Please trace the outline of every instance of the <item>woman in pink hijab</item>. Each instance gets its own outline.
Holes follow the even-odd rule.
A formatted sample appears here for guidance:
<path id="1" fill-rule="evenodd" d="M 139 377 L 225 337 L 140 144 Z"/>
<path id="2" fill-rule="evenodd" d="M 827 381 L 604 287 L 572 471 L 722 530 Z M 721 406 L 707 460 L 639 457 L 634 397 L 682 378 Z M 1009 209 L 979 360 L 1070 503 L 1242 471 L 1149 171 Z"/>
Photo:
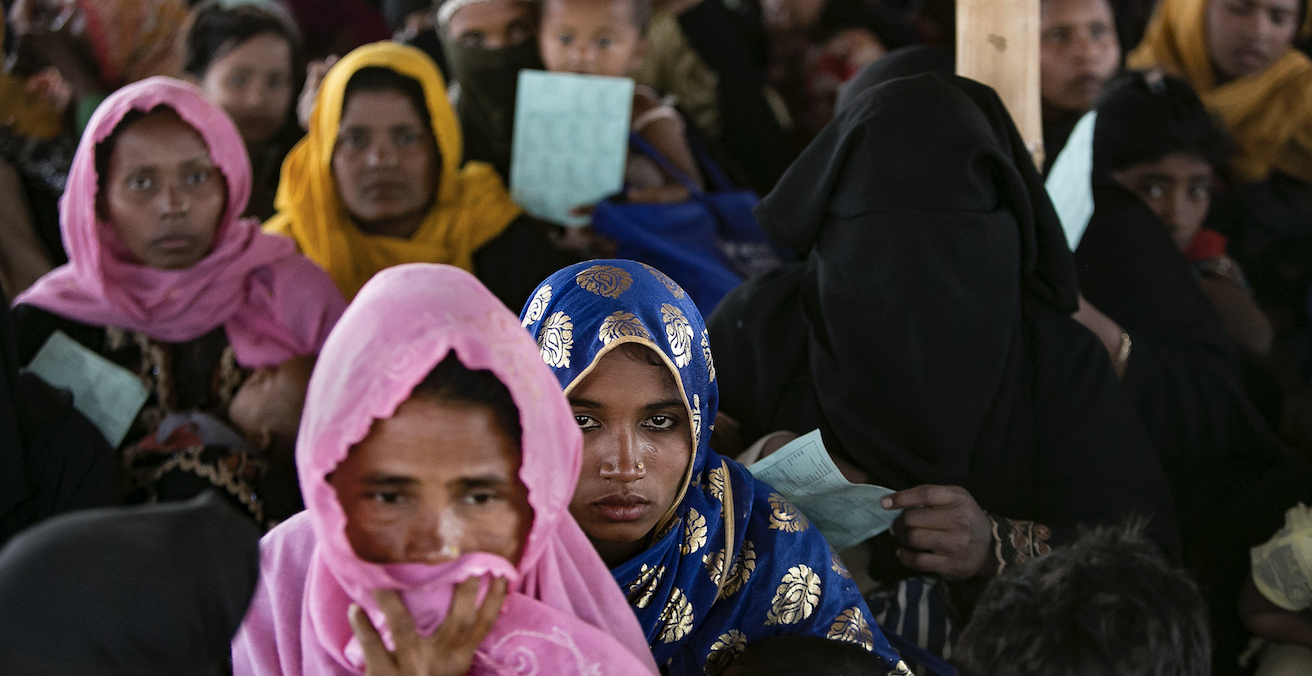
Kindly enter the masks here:
<path id="1" fill-rule="evenodd" d="M 640 675 L 657 673 L 645 639 L 620 589 L 568 511 L 581 462 L 582 438 L 565 397 L 520 321 L 470 274 L 450 265 L 408 264 L 382 271 L 365 285 L 328 339 L 312 377 L 297 446 L 297 466 L 307 509 L 273 529 L 262 541 L 261 581 L 233 650 L 235 675 L 464 674 Z"/>
<path id="2" fill-rule="evenodd" d="M 78 146 L 61 205 L 61 232 L 71 262 L 48 273 L 14 302 L 21 363 L 26 365 L 58 330 L 89 350 L 137 374 L 149 395 L 145 403 L 122 437 L 109 442 L 122 448 L 130 487 L 128 502 L 187 498 L 206 486 L 219 486 L 260 520 L 264 515 L 262 482 L 267 458 L 229 448 L 204 450 L 196 439 L 174 440 L 173 453 L 151 452 L 161 423 L 171 414 L 199 411 L 224 419 L 229 401 L 256 368 L 274 367 L 294 357 L 316 354 L 346 304 L 327 274 L 297 252 L 289 240 L 262 234 L 257 220 L 240 218 L 251 191 L 251 170 L 241 136 L 223 110 L 205 101 L 197 88 L 172 78 L 153 77 L 120 89 L 99 106 Z"/>

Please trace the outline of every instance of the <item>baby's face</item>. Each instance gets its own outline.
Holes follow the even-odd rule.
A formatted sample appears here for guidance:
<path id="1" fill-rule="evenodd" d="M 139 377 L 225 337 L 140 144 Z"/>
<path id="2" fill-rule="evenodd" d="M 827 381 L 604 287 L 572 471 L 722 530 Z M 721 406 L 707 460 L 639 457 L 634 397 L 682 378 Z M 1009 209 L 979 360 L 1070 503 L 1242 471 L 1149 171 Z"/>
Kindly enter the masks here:
<path id="1" fill-rule="evenodd" d="M 264 451 L 275 442 L 293 443 L 299 426 L 310 374 L 314 363 L 314 357 L 299 357 L 288 361 L 275 368 L 259 368 L 242 384 L 229 405 L 228 417 L 246 438 Z"/>
<path id="2" fill-rule="evenodd" d="M 539 38 L 542 57 L 547 69 L 552 71 L 623 77 L 629 75 L 639 67 L 645 55 L 647 46 L 633 15 L 635 8 L 633 0 L 546 0 Z"/>

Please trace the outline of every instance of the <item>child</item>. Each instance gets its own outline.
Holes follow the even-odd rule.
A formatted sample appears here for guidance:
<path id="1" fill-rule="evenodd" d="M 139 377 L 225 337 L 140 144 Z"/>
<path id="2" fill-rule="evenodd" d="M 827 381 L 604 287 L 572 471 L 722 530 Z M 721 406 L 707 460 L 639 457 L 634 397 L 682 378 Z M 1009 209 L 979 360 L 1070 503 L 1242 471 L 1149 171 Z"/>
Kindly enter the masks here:
<path id="1" fill-rule="evenodd" d="M 132 450 L 134 471 L 150 475 L 159 499 L 184 498 L 211 483 L 225 491 L 261 523 L 271 526 L 301 509 L 294 462 L 295 442 L 310 376 L 315 362 L 314 355 L 289 359 L 277 367 L 256 369 L 235 393 L 229 405 L 227 422 L 209 413 L 195 411 L 170 415 L 160 424 L 157 433 Z M 201 466 L 197 458 L 224 456 L 223 469 L 212 473 L 193 469 Z M 229 481 L 224 470 L 243 479 Z"/>
<path id="2" fill-rule="evenodd" d="M 631 76 L 640 65 L 648 49 L 646 33 L 652 12 L 651 0 L 545 0 L 539 38 L 543 61 L 549 71 L 623 77 Z M 702 186 L 700 172 L 684 135 L 684 121 L 677 111 L 661 100 L 659 94 L 647 87 L 638 87 L 635 92 L 632 116 L 632 130 L 637 132 L 697 185 Z M 687 189 L 648 158 L 631 153 L 626 171 L 629 200 L 641 202 L 679 202 L 688 198 Z"/>
<path id="3" fill-rule="evenodd" d="M 1007 569 L 988 585 L 952 655 L 961 676 L 979 676 L 1004 672 L 1012 676 L 1071 676 L 1091 674 L 1117 674 L 1123 676 L 1203 676 L 1211 673 L 1211 650 L 1207 612 L 1197 587 L 1187 573 L 1168 565 L 1157 548 L 1143 537 L 1141 524 L 1117 528 L 1100 528 L 1043 557 Z"/>

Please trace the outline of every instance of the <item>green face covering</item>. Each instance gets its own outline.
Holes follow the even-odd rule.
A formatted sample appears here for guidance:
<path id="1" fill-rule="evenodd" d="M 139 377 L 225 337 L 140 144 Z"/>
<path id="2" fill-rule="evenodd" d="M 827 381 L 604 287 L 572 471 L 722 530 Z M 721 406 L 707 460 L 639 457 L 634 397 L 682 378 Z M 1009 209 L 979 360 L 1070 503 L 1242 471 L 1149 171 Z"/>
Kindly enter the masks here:
<path id="1" fill-rule="evenodd" d="M 508 178 L 513 138 L 514 109 L 518 74 L 522 69 L 542 69 L 536 40 L 531 38 L 518 44 L 496 49 L 488 49 L 463 45 L 440 29 L 444 52 L 450 67 L 451 79 L 460 85 L 456 109 L 464 134 L 466 160 L 490 162 L 503 177 Z"/>

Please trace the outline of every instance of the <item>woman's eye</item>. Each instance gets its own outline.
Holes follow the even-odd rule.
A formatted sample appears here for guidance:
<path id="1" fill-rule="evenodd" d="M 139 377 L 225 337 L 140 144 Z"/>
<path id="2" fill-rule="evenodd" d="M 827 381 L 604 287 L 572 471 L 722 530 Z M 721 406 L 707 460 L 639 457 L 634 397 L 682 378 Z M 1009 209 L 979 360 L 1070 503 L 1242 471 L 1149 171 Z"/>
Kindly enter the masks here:
<path id="1" fill-rule="evenodd" d="M 187 185 L 193 186 L 201 184 L 207 181 L 210 177 L 210 170 L 198 170 L 188 175 L 185 180 Z"/>
<path id="2" fill-rule="evenodd" d="M 573 36 L 569 34 L 561 34 L 556 38 L 561 46 L 570 46 L 573 41 Z"/>
<path id="3" fill-rule="evenodd" d="M 369 499 L 380 504 L 391 505 L 401 504 L 404 500 L 404 496 L 397 492 L 379 491 L 368 494 Z"/>
<path id="4" fill-rule="evenodd" d="M 1190 197 L 1198 202 L 1211 197 L 1211 191 L 1209 187 L 1205 185 L 1200 185 L 1198 186 L 1193 186 L 1190 191 Z"/>
<path id="5" fill-rule="evenodd" d="M 154 184 L 152 178 L 145 176 L 135 176 L 129 178 L 127 182 L 127 188 L 138 191 L 145 191 L 151 189 Z"/>
<path id="6" fill-rule="evenodd" d="M 598 38 L 596 41 L 597 46 L 602 49 L 606 49 L 613 45 L 614 41 L 610 38 L 602 37 L 604 38 Z"/>
<path id="7" fill-rule="evenodd" d="M 590 416 L 582 415 L 574 415 L 575 419 L 580 428 L 585 430 L 600 427 L 600 423 Z"/>
<path id="8" fill-rule="evenodd" d="M 656 415 L 658 416 L 653 416 L 647 420 L 646 425 L 652 429 L 661 430 L 666 430 L 672 428 L 675 423 L 671 417 L 662 415 Z"/>
<path id="9" fill-rule="evenodd" d="M 405 147 L 412 146 L 418 143 L 420 139 L 420 135 L 412 131 L 403 131 L 396 134 L 394 140 L 397 146 Z"/>
<path id="10" fill-rule="evenodd" d="M 281 89 L 290 87 L 291 81 L 290 76 L 284 73 L 279 73 L 268 76 L 266 87 L 269 89 Z"/>
<path id="11" fill-rule="evenodd" d="M 368 145 L 366 135 L 354 133 L 345 135 L 341 138 L 340 142 L 352 148 L 359 149 L 364 149 Z"/>
<path id="12" fill-rule="evenodd" d="M 244 75 L 233 75 L 228 78 L 227 85 L 232 88 L 245 88 L 250 80 Z"/>
<path id="13" fill-rule="evenodd" d="M 465 496 L 464 500 L 466 504 L 479 506 L 488 504 L 500 497 L 494 492 L 476 492 Z"/>
<path id="14" fill-rule="evenodd" d="M 1142 192 L 1150 199 L 1156 200 L 1164 198 L 1165 194 L 1165 190 L 1161 185 L 1155 184 L 1150 184 L 1143 187 Z"/>

